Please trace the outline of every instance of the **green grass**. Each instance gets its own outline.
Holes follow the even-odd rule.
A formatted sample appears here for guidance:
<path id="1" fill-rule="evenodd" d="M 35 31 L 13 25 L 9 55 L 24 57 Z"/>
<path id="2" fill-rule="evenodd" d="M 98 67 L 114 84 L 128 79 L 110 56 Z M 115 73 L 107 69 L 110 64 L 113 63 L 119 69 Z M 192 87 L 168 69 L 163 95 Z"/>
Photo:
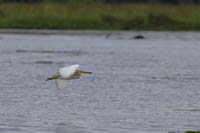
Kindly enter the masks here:
<path id="1" fill-rule="evenodd" d="M 187 131 L 184 133 L 200 133 L 200 131 Z"/>
<path id="2" fill-rule="evenodd" d="M 50 3 L 28 4 L 8 4 L 0 4 L 0 28 L 41 29 L 86 29 L 109 30 L 196 30 L 196 31 L 200 30 L 200 6 L 190 5 L 189 6 L 185 5 L 174 6 L 172 5 L 146 5 L 142 4 L 122 5 L 91 4 L 55 4 Z"/>

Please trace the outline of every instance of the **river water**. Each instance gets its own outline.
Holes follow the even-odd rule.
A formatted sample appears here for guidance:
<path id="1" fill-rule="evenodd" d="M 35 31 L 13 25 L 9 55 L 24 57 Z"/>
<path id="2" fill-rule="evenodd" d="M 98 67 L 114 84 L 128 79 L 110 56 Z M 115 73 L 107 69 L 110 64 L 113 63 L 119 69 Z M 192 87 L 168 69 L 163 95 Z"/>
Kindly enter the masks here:
<path id="1" fill-rule="evenodd" d="M 146 132 L 155 133 L 180 132 L 188 130 L 200 130 L 200 33 L 196 32 L 99 32 L 90 32 L 86 34 L 84 33 L 72 34 L 0 34 L 0 121 L 0 132 L 7 133 L 131 133 L 142 133 Z M 93 75 L 85 75 L 79 80 L 71 81 L 65 89 L 61 90 L 57 89 L 53 81 L 46 82 L 45 80 L 49 75 L 53 74 L 61 67 L 72 64 L 80 64 L 81 68 L 85 70 L 92 71 Z M 133 37 L 138 34 L 143 35 L 145 39 L 134 39 Z"/>

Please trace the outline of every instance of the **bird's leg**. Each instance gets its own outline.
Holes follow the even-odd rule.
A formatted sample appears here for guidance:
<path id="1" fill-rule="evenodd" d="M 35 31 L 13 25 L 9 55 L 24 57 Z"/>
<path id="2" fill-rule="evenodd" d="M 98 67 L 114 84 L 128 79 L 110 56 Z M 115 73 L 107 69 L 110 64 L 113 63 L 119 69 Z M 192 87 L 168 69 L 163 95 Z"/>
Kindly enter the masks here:
<path id="1" fill-rule="evenodd" d="M 92 74 L 92 72 L 90 72 L 82 70 L 77 70 L 79 73 L 84 74 Z"/>

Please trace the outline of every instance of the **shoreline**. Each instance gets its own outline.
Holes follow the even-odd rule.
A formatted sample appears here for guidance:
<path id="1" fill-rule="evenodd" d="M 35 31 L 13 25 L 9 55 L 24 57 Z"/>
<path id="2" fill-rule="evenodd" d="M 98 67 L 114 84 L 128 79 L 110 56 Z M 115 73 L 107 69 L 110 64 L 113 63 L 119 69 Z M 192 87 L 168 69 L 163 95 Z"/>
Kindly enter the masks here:
<path id="1" fill-rule="evenodd" d="M 103 31 L 95 30 L 52 30 L 44 29 L 46 30 L 32 29 L 33 30 L 27 29 L 0 29 L 0 36 L 2 37 L 5 35 L 17 36 L 15 35 L 24 36 L 25 35 L 30 36 L 55 36 L 72 36 L 70 37 L 76 36 L 89 38 L 93 37 L 102 39 L 121 40 L 144 40 L 148 39 L 153 40 L 162 40 L 162 39 L 166 40 L 171 39 L 175 39 L 184 41 L 189 40 L 200 40 L 200 32 L 198 31 L 134 31 L 136 30 L 128 31 L 120 30 L 116 31 L 102 30 Z M 137 38 L 138 36 L 143 37 L 141 38 Z"/>
<path id="2" fill-rule="evenodd" d="M 30 34 L 47 35 L 104 35 L 111 34 L 118 35 L 125 34 L 136 33 L 140 34 L 155 33 L 195 33 L 200 34 L 200 31 L 168 31 L 162 30 L 164 31 L 159 31 L 139 30 L 141 31 L 133 30 L 63 30 L 57 29 L 59 30 L 51 29 L 0 29 L 0 34 L 25 34 L 32 35 Z"/>

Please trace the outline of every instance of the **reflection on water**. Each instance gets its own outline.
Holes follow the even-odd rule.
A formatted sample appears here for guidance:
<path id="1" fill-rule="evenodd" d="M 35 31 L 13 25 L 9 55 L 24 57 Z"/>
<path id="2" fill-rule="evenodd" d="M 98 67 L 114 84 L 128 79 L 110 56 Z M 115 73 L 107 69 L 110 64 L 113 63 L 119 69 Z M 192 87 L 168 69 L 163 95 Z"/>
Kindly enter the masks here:
<path id="1" fill-rule="evenodd" d="M 128 133 L 132 132 L 139 133 L 143 133 L 147 132 L 158 133 L 175 132 L 189 130 L 200 130 L 200 98 L 199 100 L 200 92 L 199 88 L 200 84 L 200 52 L 199 33 L 186 32 L 182 33 L 158 32 L 119 32 L 115 33 L 105 33 L 89 35 L 44 35 L 27 35 L 1 34 L 0 47 L 0 87 L 1 91 L 0 96 L 0 132 L 11 133 Z M 80 80 L 71 81 L 66 89 L 58 90 L 53 82 L 45 82 L 45 79 L 59 68 L 65 65 L 78 64 L 83 68 L 94 72 L 92 75 L 86 76 Z M 143 35 L 145 39 L 132 39 L 137 35 Z"/>

